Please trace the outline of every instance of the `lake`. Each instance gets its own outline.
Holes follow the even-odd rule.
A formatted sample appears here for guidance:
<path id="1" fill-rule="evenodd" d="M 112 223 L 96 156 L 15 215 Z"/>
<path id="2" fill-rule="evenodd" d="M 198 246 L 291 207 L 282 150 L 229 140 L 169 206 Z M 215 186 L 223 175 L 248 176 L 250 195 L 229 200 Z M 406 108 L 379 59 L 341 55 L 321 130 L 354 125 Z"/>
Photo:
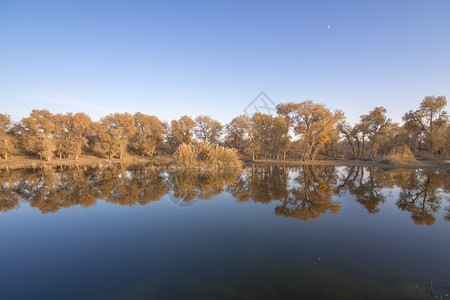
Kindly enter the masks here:
<path id="1" fill-rule="evenodd" d="M 448 172 L 433 170 L 383 169 L 363 167 L 248 165 L 243 171 L 223 170 L 219 172 L 177 171 L 149 166 L 94 168 L 68 168 L 2 171 L 0 178 L 0 286 L 2 299 L 420 299 L 449 299 L 450 287 L 450 179 Z"/>

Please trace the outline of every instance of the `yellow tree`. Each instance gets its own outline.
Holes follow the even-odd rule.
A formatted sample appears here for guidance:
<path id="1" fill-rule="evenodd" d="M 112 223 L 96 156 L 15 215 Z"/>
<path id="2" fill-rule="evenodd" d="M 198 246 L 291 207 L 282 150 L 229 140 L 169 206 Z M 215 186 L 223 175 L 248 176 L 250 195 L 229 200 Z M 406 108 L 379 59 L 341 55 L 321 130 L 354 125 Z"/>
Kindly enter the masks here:
<path id="1" fill-rule="evenodd" d="M 9 132 L 11 130 L 12 122 L 11 118 L 9 115 L 0 113 L 0 156 L 1 154 L 6 161 L 8 158 L 8 154 L 11 150 L 12 149 L 12 145 L 11 136 Z"/>
<path id="2" fill-rule="evenodd" d="M 183 143 L 190 144 L 192 141 L 194 130 L 196 124 L 194 120 L 193 120 L 188 116 L 184 115 L 178 120 L 172 120 L 171 125 L 168 131 L 167 135 L 167 139 L 172 150 L 174 150 Z"/>
<path id="3" fill-rule="evenodd" d="M 343 120 L 337 124 L 337 128 L 339 132 L 343 135 L 347 143 L 349 144 L 353 157 L 356 158 L 359 153 L 357 155 L 357 144 L 359 145 L 358 133 L 356 129 L 356 127 L 352 127 L 349 123 L 345 122 L 345 120 Z"/>
<path id="4" fill-rule="evenodd" d="M 116 113 L 103 117 L 95 127 L 96 131 L 96 136 L 94 149 L 102 155 L 107 155 L 109 159 L 117 155 L 121 159 L 126 150 L 131 138 L 136 133 L 135 121 L 134 117 L 128 113 Z"/>
<path id="5" fill-rule="evenodd" d="M 204 115 L 201 115 L 195 118 L 196 125 L 195 130 L 196 137 L 201 141 L 206 141 L 217 144 L 219 141 L 220 137 L 223 127 L 219 121 L 215 120 L 208 116 Z"/>
<path id="6" fill-rule="evenodd" d="M 83 113 L 67 113 L 65 114 L 60 114 L 54 115 L 54 121 L 55 127 L 54 138 L 56 146 L 56 152 L 60 159 L 64 156 L 64 157 L 77 159 L 81 155 L 82 149 L 88 145 L 87 135 L 91 133 L 92 129 L 92 122 L 89 116 Z"/>
<path id="7" fill-rule="evenodd" d="M 280 117 L 274 117 L 270 115 L 266 114 L 259 113 L 255 113 L 252 117 L 251 122 L 251 134 L 254 150 L 260 149 L 265 158 L 270 157 L 275 158 L 285 143 L 284 136 L 285 138 L 285 125 L 284 120 Z"/>
<path id="8" fill-rule="evenodd" d="M 88 143 L 87 135 L 92 134 L 92 122 L 89 116 L 83 113 L 75 113 L 77 114 L 67 113 L 66 116 L 66 128 L 65 135 L 67 143 L 66 151 L 70 159 L 71 158 L 77 159 L 81 154 L 83 147 L 87 147 Z"/>
<path id="9" fill-rule="evenodd" d="M 335 125 L 344 118 L 343 112 L 339 110 L 333 112 L 322 104 L 317 104 L 310 100 L 308 100 L 295 105 L 295 110 L 294 114 L 295 122 L 294 131 L 303 141 L 303 149 L 302 160 L 314 160 L 319 152 L 324 146 L 324 145 L 332 140 L 338 133 L 337 129 Z"/>
<path id="10" fill-rule="evenodd" d="M 55 130 L 54 117 L 48 110 L 32 110 L 29 117 L 22 119 L 20 128 L 21 142 L 24 148 L 31 153 L 39 155 L 40 159 L 49 160 L 53 158 L 53 151 L 56 150 L 54 134 Z"/>
<path id="11" fill-rule="evenodd" d="M 146 115 L 139 112 L 134 115 L 136 129 L 137 129 L 134 135 L 131 140 L 131 146 L 138 154 L 151 157 L 155 152 L 157 144 L 161 142 L 163 138 L 165 131 L 164 127 L 162 123 L 157 117 L 153 116 Z"/>
<path id="12" fill-rule="evenodd" d="M 227 146 L 231 147 L 236 149 L 242 153 L 247 149 L 249 142 L 249 137 L 248 133 L 250 128 L 250 123 L 251 121 L 249 117 L 245 115 L 240 115 L 240 116 L 233 118 L 232 121 L 225 126 L 225 142 Z"/>
<path id="13" fill-rule="evenodd" d="M 286 154 L 287 148 L 289 144 L 290 139 L 289 132 L 292 126 L 294 115 L 296 105 L 293 101 L 288 103 L 282 103 L 277 105 L 277 113 L 279 116 L 283 118 L 285 126 L 284 133 L 284 138 L 285 142 L 283 154 L 283 159 L 287 158 L 286 157 Z"/>
<path id="14" fill-rule="evenodd" d="M 423 140 L 428 147 L 428 151 L 432 154 L 437 150 L 448 142 L 447 139 L 448 115 L 445 109 L 447 102 L 445 96 L 428 96 L 421 102 L 419 110 L 413 111 L 411 110 L 403 116 L 404 125 L 407 130 L 412 133 L 420 133 Z"/>
<path id="15" fill-rule="evenodd" d="M 387 118 L 386 114 L 387 110 L 383 107 L 377 107 L 368 113 L 370 114 L 360 116 L 363 127 L 366 130 L 364 130 L 367 135 L 369 139 L 370 145 L 371 146 L 370 151 L 369 157 L 373 158 L 375 154 L 375 150 L 378 143 L 382 135 L 386 135 L 388 126 L 391 124 L 391 120 Z"/>

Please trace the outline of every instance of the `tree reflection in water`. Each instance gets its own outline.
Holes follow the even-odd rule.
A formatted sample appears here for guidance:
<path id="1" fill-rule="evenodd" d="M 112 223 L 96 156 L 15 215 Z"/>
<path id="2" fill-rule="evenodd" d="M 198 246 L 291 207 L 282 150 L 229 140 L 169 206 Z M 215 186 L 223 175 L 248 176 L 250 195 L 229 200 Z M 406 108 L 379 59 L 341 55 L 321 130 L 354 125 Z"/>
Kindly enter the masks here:
<path id="1" fill-rule="evenodd" d="M 396 203 L 399 208 L 410 213 L 415 224 L 420 225 L 434 225 L 436 218 L 434 214 L 441 208 L 441 204 L 444 197 L 443 187 L 448 179 L 445 173 L 434 171 L 424 171 L 420 176 L 415 172 L 411 172 L 409 177 L 400 183 L 402 189 L 400 193 L 398 201 Z"/>
<path id="2" fill-rule="evenodd" d="M 189 202 L 195 199 L 202 200 L 209 200 L 213 197 L 221 194 L 226 186 L 235 184 L 238 179 L 241 170 L 232 168 L 219 171 L 215 170 L 209 170 L 205 171 L 199 170 L 181 170 L 169 172 L 169 177 L 168 181 L 174 197 L 182 199 L 186 202 Z"/>
<path id="3" fill-rule="evenodd" d="M 76 206 L 87 207 L 94 206 L 99 199 L 112 204 L 132 206 L 143 205 L 160 200 L 165 194 L 172 192 L 173 196 L 187 202 L 194 200 L 208 200 L 227 190 L 240 204 L 249 201 L 263 204 L 276 203 L 274 215 L 298 219 L 304 222 L 315 219 L 326 213 L 337 214 L 341 206 L 339 199 L 348 193 L 371 214 L 380 213 L 380 205 L 392 196 L 391 189 L 398 189 L 398 198 L 395 202 L 398 208 L 409 213 L 415 224 L 431 226 L 435 224 L 437 212 L 445 206 L 444 220 L 450 221 L 450 185 L 447 172 L 434 170 L 384 169 L 364 167 L 305 166 L 297 167 L 290 167 L 279 165 L 250 165 L 245 170 L 229 169 L 218 171 L 202 171 L 194 170 L 174 171 L 150 166 L 137 165 L 124 168 L 117 165 L 101 169 L 82 167 L 30 170 L 16 170 L 0 173 L 0 211 L 5 212 L 19 208 L 21 203 L 26 203 L 44 213 L 56 212 L 62 208 Z"/>
<path id="4" fill-rule="evenodd" d="M 337 214 L 342 204 L 333 200 L 334 191 L 333 187 L 337 182 L 338 177 L 334 167 L 326 166 L 302 166 L 294 180 L 296 184 L 293 188 L 289 189 L 290 195 L 282 201 L 282 203 L 275 208 L 275 214 L 280 216 L 293 217 L 303 221 L 307 221 L 314 219 L 327 212 L 333 214 Z"/>

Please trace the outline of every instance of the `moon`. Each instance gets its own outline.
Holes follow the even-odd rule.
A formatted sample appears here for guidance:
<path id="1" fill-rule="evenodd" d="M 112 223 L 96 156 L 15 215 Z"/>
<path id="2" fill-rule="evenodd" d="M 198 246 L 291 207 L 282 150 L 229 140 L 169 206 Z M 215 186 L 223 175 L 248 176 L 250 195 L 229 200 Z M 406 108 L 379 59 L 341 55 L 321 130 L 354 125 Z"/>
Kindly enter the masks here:
<path id="1" fill-rule="evenodd" d="M 328 25 L 328 29 L 330 29 L 330 25 Z"/>

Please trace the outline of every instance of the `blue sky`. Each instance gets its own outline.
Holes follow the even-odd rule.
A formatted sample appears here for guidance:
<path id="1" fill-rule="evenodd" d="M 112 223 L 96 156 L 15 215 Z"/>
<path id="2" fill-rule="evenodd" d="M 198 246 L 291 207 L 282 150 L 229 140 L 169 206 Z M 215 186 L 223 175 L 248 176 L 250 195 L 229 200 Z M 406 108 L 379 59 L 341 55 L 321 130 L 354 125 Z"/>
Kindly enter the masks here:
<path id="1" fill-rule="evenodd" d="M 385 106 L 391 118 L 399 122 L 404 112 L 417 108 L 426 95 L 450 95 L 450 1 L 177 1 L 44 1 L 0 0 L 0 111 L 8 113 L 16 120 L 28 115 L 32 108 L 46 108 L 53 112 L 84 111 L 94 119 L 113 112 L 141 112 L 157 116 L 163 120 L 171 120 L 185 114 L 193 116 L 207 114 L 225 123 L 243 112 L 244 108 L 263 90 L 275 103 L 310 99 L 344 111 L 349 121 L 353 122 L 376 106 Z"/>

